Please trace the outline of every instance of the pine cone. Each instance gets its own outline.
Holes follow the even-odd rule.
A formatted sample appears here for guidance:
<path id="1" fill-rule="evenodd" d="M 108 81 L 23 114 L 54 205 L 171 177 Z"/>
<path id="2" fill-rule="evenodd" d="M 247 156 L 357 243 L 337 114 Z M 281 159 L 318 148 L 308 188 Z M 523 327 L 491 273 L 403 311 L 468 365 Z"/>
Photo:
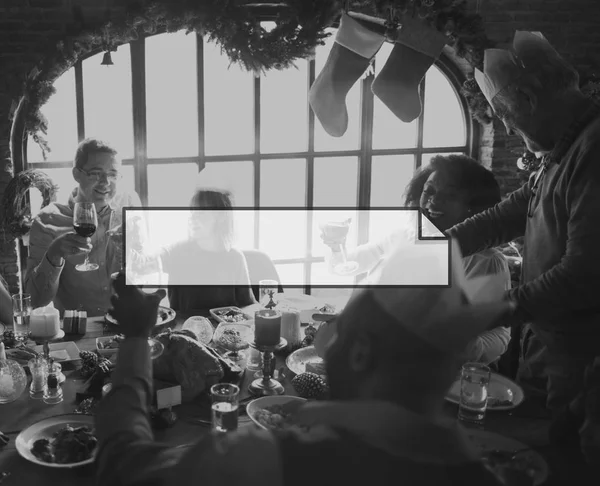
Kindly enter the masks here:
<path id="1" fill-rule="evenodd" d="M 15 344 L 15 338 L 14 331 L 10 330 L 6 330 L 8 331 L 4 331 L 2 338 L 2 342 L 4 342 L 5 346 L 8 347 L 13 347 Z"/>
<path id="2" fill-rule="evenodd" d="M 293 387 L 300 397 L 308 399 L 315 398 L 317 399 L 322 398 L 327 394 L 328 388 L 325 380 L 317 374 L 309 372 L 298 374 L 291 382 Z"/>

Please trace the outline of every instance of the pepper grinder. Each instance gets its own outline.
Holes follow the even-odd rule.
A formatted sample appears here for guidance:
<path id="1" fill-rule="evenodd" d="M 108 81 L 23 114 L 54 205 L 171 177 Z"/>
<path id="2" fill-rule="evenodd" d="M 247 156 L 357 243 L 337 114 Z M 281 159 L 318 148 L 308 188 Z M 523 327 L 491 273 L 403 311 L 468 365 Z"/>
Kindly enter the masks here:
<path id="1" fill-rule="evenodd" d="M 47 386 L 44 395 L 43 400 L 45 404 L 54 405 L 63 402 L 63 392 L 59 380 L 60 369 L 51 358 L 48 369 Z"/>

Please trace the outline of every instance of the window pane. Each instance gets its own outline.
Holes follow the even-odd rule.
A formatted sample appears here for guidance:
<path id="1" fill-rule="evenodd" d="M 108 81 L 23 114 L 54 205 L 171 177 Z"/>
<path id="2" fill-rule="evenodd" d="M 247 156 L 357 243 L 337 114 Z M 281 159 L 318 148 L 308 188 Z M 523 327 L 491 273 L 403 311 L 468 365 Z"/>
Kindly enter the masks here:
<path id="1" fill-rule="evenodd" d="M 249 161 L 230 161 L 226 162 L 216 162 L 206 163 L 204 168 L 198 175 L 198 187 L 215 187 L 230 191 L 233 195 L 235 207 L 254 207 L 254 170 L 253 163 Z M 243 248 L 254 248 L 254 211 L 235 211 L 236 246 Z"/>
<path id="2" fill-rule="evenodd" d="M 231 64 L 226 55 L 221 54 L 219 46 L 214 43 L 204 41 L 204 87 L 205 131 L 205 153 L 209 155 L 246 154 L 254 152 L 254 79 L 253 74 L 245 71 L 237 65 Z"/>
<path id="3" fill-rule="evenodd" d="M 261 78 L 261 152 L 266 153 L 289 152 L 299 152 L 307 150 L 308 136 L 308 91 L 307 82 L 308 62 L 299 59 L 296 63 L 298 69 L 293 68 L 282 71 L 270 71 Z"/>
<path id="4" fill-rule="evenodd" d="M 304 207 L 306 203 L 306 160 L 302 159 L 285 159 L 283 160 L 265 160 L 261 161 L 260 200 L 260 207 L 281 207 L 283 206 Z"/>
<path id="5" fill-rule="evenodd" d="M 198 170 L 197 164 L 193 163 L 173 163 L 169 164 L 153 164 L 148 166 L 148 196 L 149 206 L 188 206 L 196 185 Z"/>
<path id="6" fill-rule="evenodd" d="M 280 259 L 304 258 L 306 254 L 306 228 L 307 226 L 305 210 L 292 211 L 278 210 L 261 210 L 259 214 L 259 249 L 269 255 L 273 260 Z"/>
<path id="7" fill-rule="evenodd" d="M 54 184 L 58 185 L 57 196 L 56 202 L 66 204 L 71 193 L 78 183 L 74 179 L 72 173 L 72 168 L 46 168 L 40 169 L 48 175 L 52 180 Z"/>
<path id="8" fill-rule="evenodd" d="M 358 157 L 330 157 L 328 158 L 316 158 L 314 164 L 314 199 L 313 203 L 314 207 L 333 207 L 348 206 L 355 207 L 357 204 Z"/>
<path id="9" fill-rule="evenodd" d="M 152 36 L 145 40 L 146 66 L 147 144 L 149 157 L 181 157 L 198 155 L 198 116 L 196 60 L 196 36 L 192 34 L 187 35 L 182 31 L 177 33 Z"/>
<path id="10" fill-rule="evenodd" d="M 446 156 L 449 155 L 453 155 L 450 153 L 433 153 L 429 154 L 423 153 L 422 158 L 421 166 L 425 166 L 429 164 L 432 158 L 438 155 Z M 459 153 L 454 153 L 454 155 L 459 155 Z"/>
<path id="11" fill-rule="evenodd" d="M 374 96 L 373 144 L 373 149 L 384 149 L 413 148 L 417 146 L 418 119 L 408 124 L 403 122 L 390 111 L 377 96 Z M 376 56 L 375 63 L 375 72 L 379 73 L 384 66 L 394 46 L 386 41 Z"/>
<path id="12" fill-rule="evenodd" d="M 355 150 L 359 148 L 360 138 L 360 100 L 361 82 L 357 81 L 350 90 L 346 98 L 346 107 L 348 111 L 348 127 L 346 132 L 343 136 L 338 138 L 330 136 L 323 128 L 320 121 L 315 117 L 315 150 L 320 151 Z M 318 77 L 324 66 L 331 50 L 334 44 L 336 29 L 328 29 L 333 34 L 325 40 L 326 45 L 317 47 L 315 59 L 315 69 L 316 77 Z"/>
<path id="13" fill-rule="evenodd" d="M 317 257 L 324 257 L 328 249 L 321 238 L 321 230 L 320 226 L 332 221 L 342 221 L 351 217 L 352 221 L 346 243 L 349 252 L 356 247 L 358 239 L 358 212 L 354 209 L 336 210 L 335 211 L 319 210 L 313 212 L 312 233 L 312 256 Z"/>
<path id="14" fill-rule="evenodd" d="M 85 136 L 103 139 L 115 147 L 122 158 L 133 158 L 134 143 L 133 139 L 131 62 L 129 45 L 118 47 L 117 52 L 111 53 L 114 65 L 108 66 L 101 65 L 103 53 L 95 55 L 83 61 L 84 104 Z"/>
<path id="15" fill-rule="evenodd" d="M 47 161 L 72 161 L 78 144 L 77 131 L 76 93 L 75 84 L 75 69 L 70 69 L 55 81 L 54 85 L 56 92 L 41 109 L 41 113 L 49 120 L 47 134 L 42 136 L 48 141 L 51 150 L 47 155 Z M 29 136 L 27 148 L 27 159 L 29 163 L 44 162 L 42 152 L 38 145 Z"/>
<path id="16" fill-rule="evenodd" d="M 291 285 L 305 285 L 304 274 L 304 264 L 278 264 L 276 268 L 285 289 L 285 294 L 303 294 L 303 288 L 294 289 L 285 287 L 286 284 Z"/>
<path id="17" fill-rule="evenodd" d="M 423 143 L 425 147 L 463 146 L 466 142 L 466 134 L 464 114 L 457 95 L 451 83 L 437 67 L 433 66 L 427 73 L 426 80 L 424 111 L 424 124 Z"/>
<path id="18" fill-rule="evenodd" d="M 315 288 L 311 290 L 311 295 L 321 299 L 326 299 L 330 298 L 333 300 L 342 300 L 342 298 L 349 299 L 352 293 L 353 289 L 351 288 L 346 289 L 344 288 Z"/>
<path id="19" fill-rule="evenodd" d="M 407 186 L 414 174 L 415 170 L 415 157 L 412 155 L 394 155 L 390 156 L 374 156 L 372 160 L 371 189 L 371 196 L 370 207 L 402 207 L 405 205 L 404 194 Z"/>
<path id="20" fill-rule="evenodd" d="M 397 228 L 408 228 L 418 220 L 415 216 L 415 212 L 409 211 L 379 210 L 375 210 L 369 212 L 369 236 L 368 241 L 376 241 L 390 234 Z"/>

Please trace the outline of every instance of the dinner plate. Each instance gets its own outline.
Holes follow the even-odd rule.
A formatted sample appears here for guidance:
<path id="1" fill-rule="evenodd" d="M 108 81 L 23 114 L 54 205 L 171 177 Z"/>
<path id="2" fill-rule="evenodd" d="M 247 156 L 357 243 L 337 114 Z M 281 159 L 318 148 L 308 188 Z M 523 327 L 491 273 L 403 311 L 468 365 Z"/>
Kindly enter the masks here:
<path id="1" fill-rule="evenodd" d="M 172 309 L 164 306 L 159 306 L 158 311 L 156 326 L 161 326 L 166 324 L 174 320 L 176 316 L 176 312 Z M 108 313 L 105 313 L 105 320 L 109 323 L 113 325 L 119 325 L 115 318 Z"/>
<path id="2" fill-rule="evenodd" d="M 211 316 L 216 320 L 221 323 L 235 324 L 239 324 L 253 319 L 251 315 L 248 314 L 238 307 L 234 306 L 227 306 L 225 307 L 214 308 L 209 310 Z M 221 316 L 225 313 L 230 312 L 230 311 L 243 317 L 240 321 L 229 320 Z"/>
<path id="3" fill-rule="evenodd" d="M 94 428 L 94 419 L 92 415 L 76 414 L 65 414 L 44 419 L 37 422 L 20 432 L 15 441 L 15 446 L 19 454 L 25 459 L 33 463 L 43 466 L 53 468 L 73 468 L 82 466 L 93 463 L 97 450 L 97 446 L 90 458 L 82 462 L 64 464 L 50 463 L 45 462 L 39 459 L 32 454 L 31 449 L 35 441 L 44 438 L 51 439 L 54 433 L 69 425 L 75 428 L 83 426 Z"/>
<path id="4" fill-rule="evenodd" d="M 319 357 L 314 346 L 309 346 L 297 349 L 287 357 L 286 362 L 287 367 L 296 375 L 306 372 L 306 365 L 310 363 L 315 365 L 324 363 L 323 359 Z M 323 376 L 323 373 L 317 373 Z"/>
<path id="5" fill-rule="evenodd" d="M 535 472 L 532 477 L 534 482 L 532 486 L 539 486 L 547 481 L 549 474 L 549 467 L 545 459 L 537 452 L 529 448 L 524 444 L 517 440 L 487 431 L 479 429 L 465 429 L 465 433 L 479 451 L 481 455 L 485 456 L 488 452 L 497 451 L 512 453 L 519 451 L 519 457 L 525 459 Z"/>
<path id="6" fill-rule="evenodd" d="M 487 409 L 493 411 L 501 411 L 512 410 L 521 404 L 524 399 L 524 393 L 522 388 L 511 380 L 497 373 L 491 373 L 490 382 L 488 386 L 488 402 Z M 459 404 L 460 398 L 460 377 L 453 384 L 445 398 L 448 402 Z"/>
<path id="7" fill-rule="evenodd" d="M 279 395 L 275 396 L 266 396 L 255 399 L 249 402 L 246 408 L 246 412 L 249 418 L 259 427 L 266 430 L 270 429 L 258 420 L 257 412 L 266 408 L 276 405 L 280 405 L 288 413 L 293 413 L 300 406 L 307 402 L 306 399 L 294 396 L 286 395 Z"/>

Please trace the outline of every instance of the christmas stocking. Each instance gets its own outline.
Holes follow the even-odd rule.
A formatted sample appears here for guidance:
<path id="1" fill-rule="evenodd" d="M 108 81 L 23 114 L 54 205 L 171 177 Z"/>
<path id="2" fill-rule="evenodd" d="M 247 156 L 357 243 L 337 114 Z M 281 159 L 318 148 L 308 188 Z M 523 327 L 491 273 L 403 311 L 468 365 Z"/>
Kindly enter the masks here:
<path id="1" fill-rule="evenodd" d="M 328 134 L 335 137 L 340 137 L 346 132 L 348 124 L 348 115 L 345 102 L 348 92 L 368 68 L 372 59 L 381 47 L 385 39 L 384 35 L 375 32 L 366 27 L 366 23 L 360 22 L 344 13 L 335 40 L 334 44 L 323 69 L 311 87 L 309 94 L 309 102 L 316 116 Z"/>
<path id="2" fill-rule="evenodd" d="M 396 43 L 385 65 L 372 84 L 372 91 L 395 115 L 405 123 L 409 123 L 420 115 L 422 108 L 419 92 L 419 84 L 434 61 L 441 53 L 447 38 L 440 32 L 417 20 L 410 17 L 404 17 Z"/>

